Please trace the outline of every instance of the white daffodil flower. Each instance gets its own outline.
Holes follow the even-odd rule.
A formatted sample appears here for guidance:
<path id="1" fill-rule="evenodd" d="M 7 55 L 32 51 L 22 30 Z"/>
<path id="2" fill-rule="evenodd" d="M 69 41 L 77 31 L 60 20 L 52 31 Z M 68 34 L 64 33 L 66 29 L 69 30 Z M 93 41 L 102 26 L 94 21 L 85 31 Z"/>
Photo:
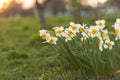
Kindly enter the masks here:
<path id="1" fill-rule="evenodd" d="M 55 37 L 49 37 L 46 42 L 52 44 L 56 44 L 56 41 L 59 40 Z"/>
<path id="2" fill-rule="evenodd" d="M 120 26 L 120 19 L 116 19 L 116 23 Z"/>
<path id="3" fill-rule="evenodd" d="M 98 20 L 95 22 L 98 27 L 98 28 L 102 30 L 105 26 L 105 20 Z"/>
<path id="4" fill-rule="evenodd" d="M 116 40 L 120 39 L 120 28 L 116 28 L 114 31 L 115 36 L 116 36 L 115 40 Z"/>
<path id="5" fill-rule="evenodd" d="M 103 51 L 103 47 L 102 49 L 103 45 L 103 41 L 102 38 L 99 38 L 98 44 L 100 52 L 101 51 Z"/>
<path id="6" fill-rule="evenodd" d="M 67 42 L 73 39 L 69 36 L 67 35 L 63 36 L 65 37 L 65 42 Z"/>
<path id="7" fill-rule="evenodd" d="M 78 24 L 73 23 L 75 22 L 70 22 L 70 27 L 69 28 L 75 32 L 79 32 L 80 26 L 82 25 Z"/>
<path id="8" fill-rule="evenodd" d="M 70 28 L 66 28 L 64 32 L 63 37 L 64 37 L 66 42 L 69 42 L 67 41 L 72 40 L 73 37 L 76 36 L 76 32 L 74 31 Z"/>
<path id="9" fill-rule="evenodd" d="M 40 36 L 42 39 L 46 39 L 50 37 L 50 34 L 46 32 L 48 31 L 46 30 L 39 30 L 40 34 Z"/>
<path id="10" fill-rule="evenodd" d="M 90 26 L 90 35 L 92 38 L 100 36 L 99 28 L 95 26 Z"/>
<path id="11" fill-rule="evenodd" d="M 65 30 L 65 34 L 69 36 L 70 37 L 72 37 L 76 36 L 76 32 L 74 31 L 70 28 L 66 28 Z"/>
<path id="12" fill-rule="evenodd" d="M 55 31 L 55 35 L 60 37 L 61 35 L 62 37 L 64 29 L 61 25 L 61 27 L 57 27 L 53 28 Z"/>
<path id="13" fill-rule="evenodd" d="M 109 39 L 108 32 L 108 30 L 106 28 L 104 31 L 103 29 L 101 35 L 104 40 L 107 39 Z"/>
<path id="14" fill-rule="evenodd" d="M 116 21 L 114 25 L 114 30 L 115 28 L 114 33 L 116 37 L 115 40 L 116 40 L 120 39 L 120 19 L 116 19 Z"/>
<path id="15" fill-rule="evenodd" d="M 109 39 L 105 41 L 104 48 L 107 49 L 112 49 L 113 45 L 114 45 L 116 44 L 112 41 L 110 41 Z"/>

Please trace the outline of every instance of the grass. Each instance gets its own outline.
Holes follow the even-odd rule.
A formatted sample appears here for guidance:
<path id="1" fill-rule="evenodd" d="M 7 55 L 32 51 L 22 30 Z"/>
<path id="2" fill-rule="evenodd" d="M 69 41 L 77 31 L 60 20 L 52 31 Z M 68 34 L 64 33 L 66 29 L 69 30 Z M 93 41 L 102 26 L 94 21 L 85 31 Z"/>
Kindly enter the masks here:
<path id="1" fill-rule="evenodd" d="M 3 18 L 0 19 L 0 80 L 55 80 L 60 79 L 58 80 L 65 79 L 63 80 L 77 79 L 76 75 L 72 75 L 75 73 L 73 72 L 68 71 L 66 72 L 61 66 L 61 65 L 57 59 L 53 58 L 54 54 L 54 51 L 46 44 L 42 44 L 42 40 L 40 40 L 39 35 L 39 29 L 41 29 L 41 25 L 39 25 L 39 20 L 32 16 L 31 17 L 17 18 L 13 19 Z M 66 26 L 67 28 L 69 22 L 72 21 L 72 18 L 64 17 L 51 17 L 47 18 L 48 25 L 47 29 L 50 29 L 55 26 Z M 108 15 L 108 17 L 106 16 L 102 18 L 106 20 L 109 22 L 108 26 L 111 25 L 112 22 L 112 25 L 115 19 L 116 18 L 120 18 L 120 15 L 115 16 L 113 15 Z M 84 19 L 83 22 L 90 24 L 91 23 L 89 22 L 94 23 L 95 18 L 92 19 L 88 21 Z"/>
<path id="2" fill-rule="evenodd" d="M 39 29 L 41 29 L 41 25 L 39 25 L 39 20 L 34 17 L 24 17 L 26 18 L 10 19 L 4 18 L 0 19 L 0 33 L 1 31 L 0 38 L 0 80 L 38 80 L 40 77 L 40 80 L 43 78 L 44 79 L 55 78 L 54 75 L 57 77 L 61 78 L 61 73 L 63 72 L 59 70 L 60 67 L 56 60 L 51 57 L 53 54 L 50 47 L 41 43 L 39 36 Z M 51 20 L 51 23 L 48 23 L 50 25 L 49 28 L 50 28 L 53 26 L 62 24 L 65 25 L 65 20 L 64 20 L 61 18 L 49 18 L 48 22 L 49 21 Z M 68 22 L 66 23 L 68 23 L 70 19 L 68 17 L 68 19 L 66 18 Z M 60 20 L 61 23 L 57 24 Z M 55 22 L 55 24 L 51 24 L 54 22 Z M 62 72 L 60 73 L 57 72 Z M 64 76 L 63 73 L 62 75 Z M 34 19 L 34 23 L 33 21 Z M 59 75 L 56 75 L 57 74 Z"/>

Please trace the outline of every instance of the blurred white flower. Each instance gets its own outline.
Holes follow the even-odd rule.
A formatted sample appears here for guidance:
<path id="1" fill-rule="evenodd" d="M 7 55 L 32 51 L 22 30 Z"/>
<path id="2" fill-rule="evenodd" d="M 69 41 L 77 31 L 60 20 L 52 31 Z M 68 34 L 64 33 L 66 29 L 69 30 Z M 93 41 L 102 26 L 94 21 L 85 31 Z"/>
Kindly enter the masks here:
<path id="1" fill-rule="evenodd" d="M 63 36 L 65 37 L 65 42 L 67 42 L 73 39 L 69 36 L 67 35 Z"/>
<path id="2" fill-rule="evenodd" d="M 116 23 L 120 26 L 120 19 L 116 19 Z"/>
<path id="3" fill-rule="evenodd" d="M 60 37 L 61 35 L 62 37 L 64 29 L 61 25 L 61 27 L 56 27 L 52 28 L 55 30 L 55 35 Z"/>
<path id="4" fill-rule="evenodd" d="M 39 30 L 40 34 L 40 36 L 42 39 L 46 39 L 50 37 L 50 34 L 46 32 L 48 31 L 46 30 Z"/>
<path id="5" fill-rule="evenodd" d="M 49 37 L 46 42 L 52 44 L 56 44 L 57 38 L 55 37 Z"/>
<path id="6" fill-rule="evenodd" d="M 114 25 L 114 33 L 116 37 L 115 40 L 116 40 L 120 39 L 120 28 L 119 21 L 120 19 L 117 19 L 115 24 Z"/>
<path id="7" fill-rule="evenodd" d="M 108 32 L 108 30 L 106 28 L 104 31 L 103 29 L 101 35 L 103 39 L 109 39 Z"/>
<path id="8" fill-rule="evenodd" d="M 97 20 L 95 23 L 97 24 L 98 28 L 102 30 L 105 26 L 105 20 Z"/>
<path id="9" fill-rule="evenodd" d="M 109 39 L 105 41 L 104 48 L 107 49 L 112 49 L 113 45 L 115 45 L 114 41 L 110 41 Z"/>
<path id="10" fill-rule="evenodd" d="M 70 28 L 66 28 L 65 31 L 65 36 L 68 35 L 69 37 L 73 37 L 76 36 L 76 32 L 74 31 Z"/>
<path id="11" fill-rule="evenodd" d="M 78 24 L 73 23 L 75 22 L 70 22 L 70 27 L 69 28 L 74 31 L 77 32 L 79 32 L 80 26 L 82 25 Z"/>
<path id="12" fill-rule="evenodd" d="M 103 42 L 102 38 L 99 38 L 98 44 L 100 52 L 101 51 L 103 51 L 102 45 L 103 47 Z"/>
<path id="13" fill-rule="evenodd" d="M 80 24 L 80 29 L 79 29 L 81 33 L 85 31 L 86 25 L 87 24 L 82 24 L 81 26 Z"/>
<path id="14" fill-rule="evenodd" d="M 115 36 L 116 36 L 115 40 L 116 40 L 120 39 L 120 29 L 118 28 L 116 28 L 114 32 Z"/>
<path id="15" fill-rule="evenodd" d="M 86 27 L 86 24 L 82 24 L 84 25 L 81 25 L 79 30 L 82 36 L 88 38 L 90 35 L 90 31 L 88 27 Z"/>
<path id="16" fill-rule="evenodd" d="M 96 26 L 90 26 L 90 35 L 92 38 L 97 37 L 101 36 L 100 35 L 99 28 Z"/>
<path id="17" fill-rule="evenodd" d="M 66 28 L 64 32 L 63 37 L 65 37 L 65 41 L 68 42 L 70 39 L 71 41 L 73 37 L 76 36 L 76 32 L 74 31 L 70 28 Z"/>

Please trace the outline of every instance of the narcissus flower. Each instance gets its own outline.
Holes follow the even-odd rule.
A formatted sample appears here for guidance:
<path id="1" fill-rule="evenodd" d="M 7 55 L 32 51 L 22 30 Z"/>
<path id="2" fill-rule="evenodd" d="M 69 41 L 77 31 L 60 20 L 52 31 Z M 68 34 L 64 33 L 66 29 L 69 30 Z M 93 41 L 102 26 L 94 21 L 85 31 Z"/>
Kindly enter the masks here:
<path id="1" fill-rule="evenodd" d="M 104 31 L 103 29 L 101 35 L 103 39 L 109 39 L 108 32 L 108 30 L 106 28 Z"/>
<path id="2" fill-rule="evenodd" d="M 73 39 L 69 36 L 67 35 L 63 36 L 65 37 L 65 42 L 67 42 Z"/>
<path id="3" fill-rule="evenodd" d="M 89 29 L 90 28 L 86 27 L 86 24 L 82 24 L 84 25 L 81 25 L 79 30 L 82 35 L 84 35 L 88 36 L 90 32 L 89 33 Z"/>
<path id="4" fill-rule="evenodd" d="M 101 37 L 98 42 L 99 50 L 103 51 L 102 45 L 103 47 L 103 41 Z"/>
<path id="5" fill-rule="evenodd" d="M 69 28 L 74 31 L 77 32 L 79 32 L 80 26 L 82 25 L 78 24 L 73 23 L 75 22 L 70 22 L 70 27 Z"/>
<path id="6" fill-rule="evenodd" d="M 117 21 L 114 25 L 114 33 L 116 37 L 115 40 L 116 40 L 120 39 L 120 27 L 117 23 Z"/>
<path id="7" fill-rule="evenodd" d="M 113 45 L 114 45 L 116 44 L 112 41 L 110 41 L 109 39 L 105 41 L 104 48 L 107 49 L 112 49 Z"/>
<path id="8" fill-rule="evenodd" d="M 120 19 L 116 19 L 116 25 L 117 23 L 120 27 Z"/>
<path id="9" fill-rule="evenodd" d="M 73 37 L 76 36 L 76 32 L 74 31 L 70 28 L 66 28 L 64 32 L 63 38 L 64 36 L 65 38 L 66 43 L 67 41 L 72 40 Z"/>
<path id="10" fill-rule="evenodd" d="M 72 30 L 73 29 L 67 28 L 65 30 L 65 35 L 68 35 L 69 37 L 73 37 L 77 34 L 74 33 L 76 32 Z"/>
<path id="11" fill-rule="evenodd" d="M 99 28 L 95 26 L 90 26 L 90 35 L 92 38 L 100 36 Z"/>
<path id="12" fill-rule="evenodd" d="M 115 34 L 116 36 L 120 34 L 120 29 L 115 29 Z"/>
<path id="13" fill-rule="evenodd" d="M 62 27 L 56 27 L 52 28 L 54 29 L 54 34 L 52 35 L 56 35 L 54 36 L 56 37 L 50 36 L 50 32 L 52 34 L 52 30 L 51 32 L 46 30 L 42 30 L 38 31 L 40 32 L 40 37 L 43 39 L 45 39 L 45 42 L 42 43 L 45 43 L 56 44 L 56 42 L 58 39 L 59 36 L 59 39 L 65 39 L 65 42 L 67 42 L 71 40 L 73 40 L 74 37 L 76 37 L 75 40 L 77 39 L 82 41 L 83 43 L 87 41 L 88 40 L 89 42 L 89 38 L 95 38 L 95 41 L 98 37 L 99 40 L 97 44 L 99 48 L 100 51 L 103 51 L 103 48 L 108 49 L 112 49 L 113 45 L 115 45 L 114 41 L 110 41 L 109 36 L 108 34 L 112 34 L 115 35 L 116 38 L 114 39 L 116 40 L 120 39 L 120 19 L 116 19 L 116 21 L 114 25 L 113 24 L 114 30 L 114 32 L 108 32 L 108 30 L 103 28 L 105 27 L 105 20 L 97 20 L 95 23 L 97 24 L 94 26 L 87 27 L 86 24 L 77 24 L 73 22 L 70 22 L 70 26 L 69 27 L 64 29 L 64 27 L 60 26 Z"/>
<path id="14" fill-rule="evenodd" d="M 57 27 L 53 28 L 55 31 L 55 35 L 60 37 L 61 35 L 62 37 L 64 28 L 61 26 L 62 27 Z"/>
<path id="15" fill-rule="evenodd" d="M 115 36 L 119 37 L 120 35 L 120 29 L 118 28 L 116 28 L 114 32 Z"/>
<path id="16" fill-rule="evenodd" d="M 81 26 L 80 24 L 80 29 L 79 30 L 81 33 L 85 31 L 86 25 L 87 24 L 82 24 Z"/>
<path id="17" fill-rule="evenodd" d="M 57 38 L 55 37 L 49 37 L 46 42 L 52 44 L 56 44 Z"/>
<path id="18" fill-rule="evenodd" d="M 105 20 L 98 20 L 94 23 L 96 23 L 99 28 L 99 29 L 103 29 L 105 26 Z"/>
<path id="19" fill-rule="evenodd" d="M 40 36 L 42 39 L 46 39 L 50 37 L 50 34 L 46 32 L 48 31 L 46 30 L 39 30 L 40 34 Z"/>

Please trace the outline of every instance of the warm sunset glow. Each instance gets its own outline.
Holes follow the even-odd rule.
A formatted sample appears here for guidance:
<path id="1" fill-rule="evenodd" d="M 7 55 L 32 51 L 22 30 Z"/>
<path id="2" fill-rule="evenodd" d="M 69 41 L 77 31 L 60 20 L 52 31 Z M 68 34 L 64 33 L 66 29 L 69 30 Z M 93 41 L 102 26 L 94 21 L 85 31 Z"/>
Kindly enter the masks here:
<path id="1" fill-rule="evenodd" d="M 23 2 L 21 3 L 23 3 L 22 7 L 25 9 L 29 9 L 29 8 L 33 7 L 35 1 L 33 0 L 23 0 Z"/>
<path id="2" fill-rule="evenodd" d="M 29 8 L 33 7 L 33 6 L 35 2 L 35 0 L 14 0 L 18 3 L 22 3 L 22 7 L 25 9 L 29 9 Z M 4 9 L 5 6 L 6 8 L 7 3 L 8 5 L 11 0 L 0 0 L 0 11 Z"/>
<path id="3" fill-rule="evenodd" d="M 41 5 L 45 0 L 38 0 Z"/>
<path id="4" fill-rule="evenodd" d="M 0 0 L 0 12 L 3 11 L 11 0 Z"/>
<path id="5" fill-rule="evenodd" d="M 3 4 L 0 4 L 0 9 L 1 9 L 5 6 Z"/>
<path id="6" fill-rule="evenodd" d="M 0 4 L 3 3 L 9 2 L 11 0 L 0 0 Z"/>
<path id="7" fill-rule="evenodd" d="M 104 3 L 108 1 L 109 0 L 77 0 L 80 1 L 81 4 L 85 6 L 97 7 L 99 3 L 103 4 Z M 35 0 L 14 0 L 18 3 L 21 3 L 22 4 L 22 8 L 25 9 L 29 9 L 33 7 L 34 7 L 35 3 Z M 9 5 L 10 1 L 13 1 L 11 0 L 0 0 L 0 11 L 6 10 L 4 9 L 8 6 L 6 5 Z M 40 4 L 41 3 L 42 4 L 45 0 L 38 0 Z M 67 0 L 65 1 L 69 1 L 71 0 Z"/>
<path id="8" fill-rule="evenodd" d="M 103 4 L 109 0 L 82 0 L 79 2 L 83 4 L 82 5 L 94 7 L 97 7 L 99 3 L 100 4 Z"/>

